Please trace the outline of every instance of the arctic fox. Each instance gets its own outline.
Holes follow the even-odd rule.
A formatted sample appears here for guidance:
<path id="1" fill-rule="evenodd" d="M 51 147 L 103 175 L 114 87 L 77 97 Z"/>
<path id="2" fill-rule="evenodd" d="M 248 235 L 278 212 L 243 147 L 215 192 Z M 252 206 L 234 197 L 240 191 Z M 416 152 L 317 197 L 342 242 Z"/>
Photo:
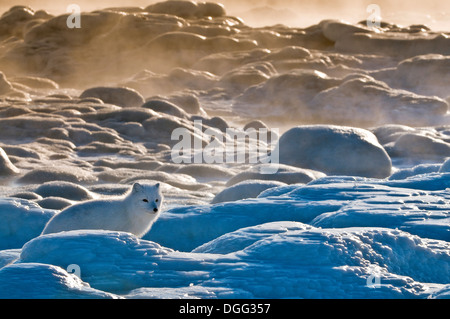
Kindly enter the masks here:
<path id="1" fill-rule="evenodd" d="M 130 191 L 122 196 L 111 199 L 101 199 L 93 200 L 73 205 L 65 209 L 51 218 L 43 230 L 42 234 L 46 234 L 79 229 L 97 229 L 123 231 L 133 233 L 136 237 L 141 237 L 148 231 L 159 216 L 163 199 L 160 189 L 160 184 L 150 185 L 146 184 L 134 183 Z"/>

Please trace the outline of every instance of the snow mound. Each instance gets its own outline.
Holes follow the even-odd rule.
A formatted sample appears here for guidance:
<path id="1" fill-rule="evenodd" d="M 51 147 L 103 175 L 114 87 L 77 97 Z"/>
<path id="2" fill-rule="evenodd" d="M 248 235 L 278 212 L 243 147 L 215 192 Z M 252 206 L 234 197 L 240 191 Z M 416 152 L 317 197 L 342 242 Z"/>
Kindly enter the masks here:
<path id="1" fill-rule="evenodd" d="M 245 180 L 247 181 L 240 182 L 223 190 L 216 195 L 213 199 L 211 203 L 214 204 L 222 202 L 233 201 L 249 198 L 257 197 L 261 192 L 270 188 L 286 185 L 285 183 L 278 182 L 274 181 L 252 180 Z"/>
<path id="2" fill-rule="evenodd" d="M 308 186 L 289 192 L 290 196 L 300 199 L 312 199 L 316 201 L 340 200 L 349 200 L 338 209 L 316 216 L 309 224 L 318 227 L 351 227 L 355 226 L 376 227 L 388 227 L 397 228 L 423 237 L 440 239 L 448 241 L 450 237 L 450 216 L 446 209 L 449 197 L 446 190 L 448 183 L 448 175 L 444 179 L 440 174 L 430 173 L 401 180 L 383 181 L 358 179 L 351 181 L 344 182 L 345 178 L 325 179 L 310 183 Z"/>
<path id="3" fill-rule="evenodd" d="M 192 285 L 188 287 L 163 288 L 159 287 L 151 287 L 137 288 L 123 296 L 128 299 L 213 299 L 222 298 L 229 299 L 236 298 L 236 296 L 240 296 L 242 298 L 250 298 L 253 296 L 245 291 L 241 291 L 237 289 L 222 287 L 205 287 L 198 285 Z"/>
<path id="4" fill-rule="evenodd" d="M 234 170 L 230 168 L 226 168 L 212 164 L 190 164 L 181 167 L 176 170 L 176 173 L 189 175 L 199 180 L 205 180 L 224 179 L 231 178 L 234 174 Z"/>
<path id="5" fill-rule="evenodd" d="M 427 161 L 440 162 L 444 161 L 449 154 L 450 145 L 448 140 L 449 134 L 448 128 L 446 125 L 433 127 L 413 127 L 402 125 L 383 125 L 372 130 L 388 153 L 393 158 L 409 158 L 414 159 L 412 165 L 414 162 Z"/>
<path id="6" fill-rule="evenodd" d="M 430 298 L 433 299 L 450 299 L 450 285 L 446 285 L 440 289 L 437 289 L 431 294 Z"/>
<path id="7" fill-rule="evenodd" d="M 125 291 L 147 285 L 152 282 L 151 272 L 155 271 L 158 267 L 158 258 L 172 251 L 153 242 L 141 241 L 131 234 L 110 231 L 78 230 L 40 236 L 28 242 L 23 248 L 18 262 L 36 262 L 60 266 L 64 269 L 68 266 L 74 264 L 79 266 L 81 279 L 97 289 L 109 291 Z"/>
<path id="8" fill-rule="evenodd" d="M 276 181 L 288 184 L 301 183 L 307 183 L 320 177 L 326 176 L 325 174 L 318 171 L 281 164 L 257 164 L 248 169 L 237 174 L 228 180 L 226 184 L 227 186 L 231 186 L 242 181 L 254 179 L 261 180 Z M 265 174 L 264 171 L 271 172 L 270 174 Z"/>
<path id="9" fill-rule="evenodd" d="M 140 107 L 145 108 L 146 108 L 154 110 L 156 112 L 166 113 L 167 114 L 176 116 L 182 118 L 188 118 L 188 114 L 180 107 L 168 101 L 160 100 L 153 99 L 146 102 Z"/>
<path id="10" fill-rule="evenodd" d="M 155 241 L 168 247 L 185 251 L 189 251 L 204 243 L 227 233 L 244 227 L 255 226 L 263 223 L 289 220 L 324 227 L 351 227 L 355 226 L 374 227 L 395 227 L 423 237 L 445 240 L 450 240 L 449 216 L 447 209 L 449 197 L 445 189 L 449 186 L 448 178 L 436 173 L 432 173 L 422 176 L 408 178 L 404 180 L 382 180 L 353 177 L 326 177 L 315 180 L 306 185 L 293 185 L 276 187 L 267 190 L 257 198 L 253 198 L 210 205 L 175 207 L 165 212 L 154 225 L 151 232 L 143 238 Z M 178 233 L 177 239 L 167 234 Z"/>
<path id="11" fill-rule="evenodd" d="M 89 171 L 82 168 L 71 167 L 69 166 L 65 167 L 62 165 L 57 167 L 53 167 L 35 168 L 26 173 L 21 177 L 19 178 L 18 182 L 25 184 L 41 184 L 57 180 L 58 181 L 64 181 L 74 183 L 86 183 L 98 181 L 97 177 L 92 175 Z"/>
<path id="12" fill-rule="evenodd" d="M 168 14 L 174 15 L 186 18 L 193 18 L 216 17 L 220 17 L 225 15 L 226 13 L 223 5 L 211 2 L 202 2 L 170 0 L 168 1 L 160 2 L 151 5 L 145 8 L 145 10 L 151 13 Z"/>
<path id="13" fill-rule="evenodd" d="M 34 192 L 44 197 L 55 196 L 77 201 L 92 199 L 96 196 L 83 186 L 73 183 L 61 181 L 51 181 L 43 184 L 36 188 Z"/>
<path id="14" fill-rule="evenodd" d="M 289 222 L 284 221 L 280 222 L 271 222 L 249 227 L 244 227 L 233 232 L 227 233 L 192 250 L 192 252 L 201 253 L 212 253 L 225 254 L 238 251 L 243 249 L 258 241 L 274 235 L 281 235 L 285 234 L 289 231 L 295 231 L 300 230 L 313 229 L 314 227 L 298 222 Z"/>
<path id="15" fill-rule="evenodd" d="M 388 73 L 388 76 L 386 80 L 392 87 L 396 87 L 410 91 L 419 94 L 431 96 L 434 95 L 445 99 L 448 95 L 448 90 L 445 84 L 450 80 L 450 76 L 446 70 L 450 65 L 450 60 L 449 56 L 437 54 L 429 54 L 425 55 L 420 55 L 401 61 L 393 71 Z"/>
<path id="16" fill-rule="evenodd" d="M 344 37 L 356 33 L 369 33 L 371 29 L 358 25 L 354 25 L 347 23 L 343 21 L 335 20 L 322 20 L 319 24 L 325 37 L 334 42 L 338 41 L 342 37 Z"/>
<path id="17" fill-rule="evenodd" d="M 81 93 L 80 98 L 100 98 L 103 102 L 117 105 L 123 107 L 137 107 L 142 105 L 145 101 L 140 93 L 130 88 L 114 87 L 95 87 L 86 90 Z"/>
<path id="18" fill-rule="evenodd" d="M 397 156 L 408 157 L 433 157 L 450 157 L 450 144 L 437 138 L 423 134 L 413 134 L 405 133 L 400 136 L 395 142 L 390 151 L 393 154 Z"/>
<path id="19" fill-rule="evenodd" d="M 281 136 L 274 152 L 279 152 L 279 157 L 280 163 L 320 171 L 330 175 L 342 175 L 384 178 L 390 175 L 392 166 L 390 157 L 378 141 L 374 134 L 368 131 L 363 129 L 340 126 L 309 125 L 295 127 L 290 129 Z"/>
<path id="20" fill-rule="evenodd" d="M 21 249 L 6 249 L 4 250 L 0 250 L 0 269 L 12 263 L 18 259 L 20 257 Z"/>
<path id="21" fill-rule="evenodd" d="M 296 267 L 296 285 L 287 287 L 283 285 L 280 289 L 287 295 L 295 294 L 295 287 L 309 287 L 312 275 L 325 280 L 318 281 L 317 288 L 308 289 L 296 288 L 303 291 L 303 296 L 312 296 L 320 291 L 323 295 L 331 295 L 333 291 L 349 290 L 349 282 L 353 289 L 352 296 L 362 296 L 367 294 L 367 279 L 371 274 L 377 274 L 380 278 L 381 286 L 379 291 L 374 291 L 374 295 L 385 296 L 394 296 L 401 291 L 406 295 L 412 296 L 423 291 L 425 285 L 413 281 L 445 284 L 448 280 L 449 272 L 448 263 L 450 256 L 448 252 L 448 243 L 443 241 L 425 240 L 397 230 L 385 229 L 346 228 L 340 229 L 306 230 L 289 232 L 284 235 L 275 235 L 256 242 L 236 254 L 245 259 L 253 259 L 264 260 L 269 263 L 287 264 Z M 278 281 L 291 271 L 278 268 Z M 435 273 L 431 269 L 442 269 L 443 273 Z M 357 284 L 358 280 L 352 276 L 360 276 L 361 285 Z M 319 274 L 312 274 L 311 269 L 317 269 Z M 390 285 L 396 286 L 399 290 L 391 290 Z"/>
<path id="22" fill-rule="evenodd" d="M 0 249 L 20 248 L 26 242 L 40 234 L 45 225 L 56 212 L 52 210 L 44 209 L 35 203 L 24 199 L 14 198 L 4 198 L 0 200 L 0 218 L 2 221 L 0 224 Z"/>
<path id="23" fill-rule="evenodd" d="M 55 197 L 51 196 L 36 201 L 36 202 L 40 207 L 48 209 L 61 210 L 73 204 L 74 204 L 74 202 L 64 198 L 60 197 Z"/>
<path id="24" fill-rule="evenodd" d="M 12 163 L 11 162 L 4 150 L 0 147 L 0 176 L 8 176 L 13 175 L 19 173 L 19 169 Z"/>
<path id="25" fill-rule="evenodd" d="M 418 175 L 436 172 L 441 172 L 442 170 L 443 165 L 439 164 L 421 164 L 410 168 L 406 168 L 400 169 L 398 170 L 389 177 L 389 180 L 404 180 L 410 177 Z"/>
<path id="26" fill-rule="evenodd" d="M 19 264 L 13 264 L 0 269 L 0 299 L 28 299 L 32 298 L 39 299 L 54 299 L 105 298 L 118 298 L 112 294 L 94 289 L 89 287 L 89 285 L 82 281 L 74 274 L 70 274 L 62 268 L 53 265 L 36 263 L 23 263 Z"/>
<path id="27" fill-rule="evenodd" d="M 358 71 L 338 74 L 333 78 L 331 68 L 318 67 L 319 61 L 311 59 L 311 66 L 307 69 L 297 69 L 277 74 L 266 73 L 258 78 L 237 96 L 233 104 L 233 112 L 251 118 L 257 111 L 261 117 L 268 119 L 282 119 L 289 122 L 318 123 L 361 126 L 367 126 L 380 125 L 388 123 L 423 125 L 429 125 L 441 122 L 440 117 L 446 114 L 448 106 L 444 89 L 441 89 L 440 95 L 436 96 L 428 91 L 420 90 L 416 92 L 408 87 L 403 89 L 397 84 L 391 84 L 390 80 L 394 71 L 375 71 L 367 74 Z M 427 62 L 432 59 L 424 58 Z"/>
<path id="28" fill-rule="evenodd" d="M 406 91 L 393 89 L 383 82 L 375 80 L 369 76 L 349 76 L 343 83 L 338 86 L 323 91 L 316 95 L 310 103 L 321 119 L 327 123 L 341 123 L 347 125 L 356 125 L 356 123 L 364 123 L 364 125 L 377 125 L 381 123 L 390 123 L 424 125 L 428 125 L 434 123 L 438 123 L 439 117 L 446 114 L 448 107 L 446 101 L 435 96 L 427 96 L 419 95 Z"/>
<path id="29" fill-rule="evenodd" d="M 225 202 L 212 205 L 204 205 L 176 207 L 164 212 L 152 227 L 152 231 L 142 238 L 157 242 L 164 246 L 183 251 L 190 251 L 196 247 L 227 233 L 234 231 L 240 228 L 253 226 L 268 222 L 289 220 L 307 223 L 322 213 L 337 210 L 336 206 L 327 202 L 318 202 L 298 201 L 291 197 L 281 197 L 253 198 L 231 202 Z M 169 236 L 175 232 L 177 236 Z"/>
<path id="30" fill-rule="evenodd" d="M 233 110 L 239 114 L 249 116 L 256 111 L 266 117 L 281 117 L 288 116 L 291 118 L 311 118 L 314 111 L 309 108 L 309 104 L 315 95 L 338 84 L 339 80 L 328 76 L 324 73 L 317 70 L 304 70 L 298 69 L 293 71 L 278 75 L 272 77 L 266 81 L 256 86 L 251 86 L 238 97 L 233 105 Z M 274 109 L 274 105 L 280 106 Z"/>
<path id="31" fill-rule="evenodd" d="M 263 225 L 238 231 L 215 241 L 229 244 L 222 248 L 230 253 L 184 253 L 165 248 L 153 242 L 138 239 L 127 233 L 95 231 L 74 231 L 42 236 L 31 241 L 24 246 L 19 260 L 13 265 L 1 269 L 0 275 L 18 268 L 27 267 L 37 271 L 36 263 L 64 268 L 75 263 L 79 267 L 81 279 L 92 287 L 120 295 L 136 296 L 155 293 L 155 288 L 163 289 L 165 295 L 175 295 L 183 291 L 188 294 L 205 297 L 207 291 L 210 298 L 225 296 L 261 298 L 334 298 L 342 296 L 357 298 L 368 298 L 426 297 L 432 292 L 442 290 L 450 275 L 448 265 L 450 260 L 449 243 L 442 241 L 424 239 L 398 230 L 379 228 L 316 229 L 306 225 L 285 222 L 276 224 Z M 197 250 L 222 249 L 211 243 Z M 376 275 L 380 286 L 375 290 L 370 279 Z M 37 284 L 52 280 L 52 278 L 41 278 Z M 71 286 L 70 282 L 59 281 L 63 287 Z M 235 237 L 237 245 L 232 244 L 231 237 Z M 75 286 L 83 285 L 79 280 Z"/>
<path id="32" fill-rule="evenodd" d="M 413 57 L 426 54 L 438 54 L 447 55 L 450 53 L 449 46 L 449 39 L 442 33 L 433 33 L 426 37 L 426 33 L 417 37 L 404 37 L 401 32 L 391 32 L 379 34 L 380 33 L 362 33 L 356 32 L 354 33 L 349 33 L 345 36 L 339 37 L 335 43 L 335 49 L 339 52 L 365 53 L 369 52 L 380 55 L 398 57 Z M 408 27 L 403 29 L 410 33 L 411 28 Z"/>

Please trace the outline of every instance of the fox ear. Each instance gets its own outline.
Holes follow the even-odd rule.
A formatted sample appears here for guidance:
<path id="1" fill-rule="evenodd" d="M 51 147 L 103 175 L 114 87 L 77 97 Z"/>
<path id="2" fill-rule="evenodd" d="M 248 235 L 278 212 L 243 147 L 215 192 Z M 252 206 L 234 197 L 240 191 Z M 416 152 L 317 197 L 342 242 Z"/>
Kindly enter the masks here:
<path id="1" fill-rule="evenodd" d="M 132 190 L 135 192 L 139 192 L 142 191 L 143 187 L 142 185 L 138 183 L 134 183 L 133 186 Z"/>

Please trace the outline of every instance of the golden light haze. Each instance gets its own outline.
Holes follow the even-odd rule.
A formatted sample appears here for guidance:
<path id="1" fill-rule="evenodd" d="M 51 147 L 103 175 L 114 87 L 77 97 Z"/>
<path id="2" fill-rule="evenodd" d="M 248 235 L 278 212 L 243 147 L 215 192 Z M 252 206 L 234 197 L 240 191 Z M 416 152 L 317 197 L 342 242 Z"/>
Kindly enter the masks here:
<path id="1" fill-rule="evenodd" d="M 435 30 L 450 30 L 450 2 L 436 0 L 420 1 L 387 1 L 361 0 L 357 1 L 345 0 L 309 0 L 305 1 L 291 0 L 230 0 L 214 1 L 210 2 L 219 2 L 225 5 L 228 14 L 241 17 L 248 24 L 256 27 L 281 23 L 293 27 L 305 27 L 319 22 L 324 19 L 342 19 L 352 23 L 365 19 L 370 15 L 366 11 L 367 6 L 373 3 L 379 6 L 383 20 L 404 25 L 417 24 L 425 24 Z M 23 0 L 19 2 L 15 0 L 2 0 L 0 4 L 0 11 L 3 12 L 15 5 L 27 5 L 36 10 L 43 9 L 53 14 L 60 14 L 65 12 L 68 4 L 78 4 L 82 11 L 91 11 L 109 7 L 124 6 L 139 6 L 144 7 L 160 1 L 152 0 L 135 0 L 131 1 L 119 0 L 103 0 L 99 1 L 81 0 Z"/>

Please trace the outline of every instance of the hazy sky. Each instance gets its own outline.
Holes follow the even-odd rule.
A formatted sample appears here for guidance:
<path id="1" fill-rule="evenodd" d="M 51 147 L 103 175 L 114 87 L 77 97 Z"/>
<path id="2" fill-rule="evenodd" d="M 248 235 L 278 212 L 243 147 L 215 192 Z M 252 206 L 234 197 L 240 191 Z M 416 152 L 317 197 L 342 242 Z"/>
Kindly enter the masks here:
<path id="1" fill-rule="evenodd" d="M 225 4 L 228 14 L 242 17 L 247 24 L 258 26 L 282 23 L 292 26 L 307 26 L 318 22 L 323 19 L 333 18 L 344 19 L 350 22 L 355 22 L 366 19 L 369 15 L 366 11 L 367 6 L 372 3 L 377 4 L 380 8 L 380 12 L 383 19 L 389 22 L 404 24 L 415 24 L 424 23 L 435 29 L 450 31 L 450 1 L 434 0 L 421 1 L 401 0 L 392 1 L 380 0 L 258 0 L 224 0 L 219 2 Z M 115 6 L 145 6 L 159 1 L 153 0 L 32 0 L 0 0 L 0 10 L 3 12 L 12 6 L 17 4 L 28 5 L 35 9 L 44 9 L 54 14 L 64 13 L 68 5 L 73 3 L 79 5 L 83 11 L 90 11 Z M 266 7 L 271 7 L 274 11 Z"/>

